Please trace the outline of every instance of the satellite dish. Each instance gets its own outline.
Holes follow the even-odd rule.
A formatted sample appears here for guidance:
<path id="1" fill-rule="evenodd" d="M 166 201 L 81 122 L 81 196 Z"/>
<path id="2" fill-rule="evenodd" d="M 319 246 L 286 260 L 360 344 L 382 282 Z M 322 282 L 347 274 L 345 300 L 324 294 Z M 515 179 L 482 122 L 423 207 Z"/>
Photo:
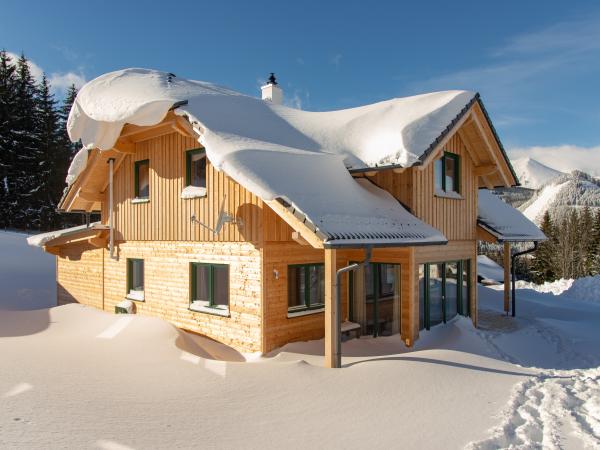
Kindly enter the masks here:
<path id="1" fill-rule="evenodd" d="M 237 219 L 224 210 L 226 195 L 222 198 L 221 205 L 220 205 L 218 217 L 215 229 L 213 229 L 196 218 L 195 213 L 191 217 L 191 221 L 198 224 L 212 232 L 215 236 L 221 231 L 225 223 L 229 223 L 236 224 L 243 227 L 243 222 L 241 219 Z"/>

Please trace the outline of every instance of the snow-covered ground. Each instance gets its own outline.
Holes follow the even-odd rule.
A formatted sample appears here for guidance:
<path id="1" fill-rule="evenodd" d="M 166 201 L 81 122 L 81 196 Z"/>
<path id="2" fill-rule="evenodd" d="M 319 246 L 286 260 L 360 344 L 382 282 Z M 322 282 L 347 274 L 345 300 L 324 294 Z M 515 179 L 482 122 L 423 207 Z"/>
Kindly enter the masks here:
<path id="1" fill-rule="evenodd" d="M 600 304 L 569 298 L 567 289 L 560 295 L 519 288 L 516 319 L 502 315 L 502 290 L 480 287 L 480 329 L 476 329 L 463 317 L 424 333 L 412 351 L 406 350 L 397 336 L 354 339 L 343 343 L 343 370 L 322 369 L 322 341 L 290 344 L 263 359 L 250 363 L 240 362 L 237 353 L 208 340 L 187 335 L 162 320 L 139 316 L 119 316 L 77 305 L 27 311 L 0 311 L 0 440 L 2 448 L 89 448 L 112 449 L 145 448 L 425 448 L 596 448 L 600 447 Z"/>
<path id="2" fill-rule="evenodd" d="M 55 257 L 36 248 L 28 246 L 26 239 L 29 235 L 22 233 L 0 231 L 0 309 L 25 310 L 51 307 L 56 305 Z"/>

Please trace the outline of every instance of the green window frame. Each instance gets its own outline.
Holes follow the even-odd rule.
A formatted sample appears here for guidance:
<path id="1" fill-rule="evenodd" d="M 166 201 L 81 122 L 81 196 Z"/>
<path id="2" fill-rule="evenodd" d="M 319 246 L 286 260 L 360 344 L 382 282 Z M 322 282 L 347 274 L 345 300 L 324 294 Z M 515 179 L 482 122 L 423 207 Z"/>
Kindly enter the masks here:
<path id="1" fill-rule="evenodd" d="M 228 264 L 220 264 L 196 262 L 192 262 L 190 265 L 190 307 L 196 302 L 201 303 L 200 307 L 210 308 L 223 311 L 224 310 L 229 311 L 230 295 L 230 272 Z M 226 286 L 220 287 L 226 291 L 226 305 L 215 303 L 216 298 L 215 294 L 216 290 L 216 272 L 218 269 L 227 271 L 226 282 Z M 207 289 L 207 299 L 205 300 L 194 298 L 197 292 L 198 282 L 196 269 L 200 267 L 208 269 L 207 280 L 208 284 Z"/>
<path id="2" fill-rule="evenodd" d="M 185 179 L 185 183 L 186 187 L 188 186 L 192 186 L 192 160 L 193 156 L 200 154 L 204 154 L 204 172 L 205 170 L 204 179 L 204 184 L 196 187 L 202 187 L 206 188 L 206 153 L 204 148 L 196 148 L 198 149 L 193 149 L 186 151 L 186 158 Z"/>
<path id="3" fill-rule="evenodd" d="M 129 296 L 136 292 L 144 292 L 145 279 L 144 260 L 137 258 L 127 258 L 127 295 Z M 134 266 L 137 264 L 141 264 L 142 290 L 134 289 Z"/>
<path id="4" fill-rule="evenodd" d="M 434 182 L 437 189 L 438 185 L 444 193 L 460 193 L 461 188 L 460 183 L 461 174 L 460 167 L 460 156 L 457 154 L 445 151 L 441 158 L 435 161 L 434 166 Z M 453 179 L 454 189 L 448 190 L 446 173 L 447 163 L 448 160 L 452 160 L 454 163 L 455 174 Z"/>
<path id="5" fill-rule="evenodd" d="M 324 297 L 325 293 L 324 280 L 324 263 L 311 263 L 307 264 L 293 264 L 288 266 L 288 313 L 315 310 L 324 308 Z M 323 279 L 318 281 L 322 287 L 320 295 L 323 302 L 320 302 L 316 299 L 311 298 L 310 277 L 311 269 L 322 269 L 318 272 L 322 273 Z M 296 286 L 299 290 L 295 293 L 295 297 L 303 301 L 303 303 L 299 305 L 289 306 L 289 300 L 292 298 L 294 286 L 294 281 L 296 278 L 296 271 L 302 269 L 304 270 L 303 279 L 304 289 L 304 293 L 301 295 L 300 285 Z"/>
<path id="6" fill-rule="evenodd" d="M 430 295 L 430 265 L 443 264 L 442 277 L 442 300 L 443 324 L 447 322 L 446 312 L 447 308 L 446 303 L 446 265 L 449 263 L 457 263 L 457 296 L 456 298 L 458 315 L 469 317 L 471 316 L 470 299 L 472 286 L 471 285 L 471 259 L 466 260 L 456 260 L 441 262 L 431 262 L 422 264 L 423 268 L 423 275 L 424 299 L 423 303 L 424 311 L 423 317 L 424 325 L 423 329 L 430 330 L 431 326 Z M 467 292 L 466 311 L 463 305 L 463 285 L 465 272 L 466 267 L 467 287 Z"/>
<path id="7" fill-rule="evenodd" d="M 136 199 L 148 199 L 150 194 L 150 187 L 149 164 L 149 159 L 135 161 L 134 166 L 134 193 Z M 140 188 L 140 169 L 143 165 L 148 167 L 148 191 L 147 195 L 141 195 Z"/>

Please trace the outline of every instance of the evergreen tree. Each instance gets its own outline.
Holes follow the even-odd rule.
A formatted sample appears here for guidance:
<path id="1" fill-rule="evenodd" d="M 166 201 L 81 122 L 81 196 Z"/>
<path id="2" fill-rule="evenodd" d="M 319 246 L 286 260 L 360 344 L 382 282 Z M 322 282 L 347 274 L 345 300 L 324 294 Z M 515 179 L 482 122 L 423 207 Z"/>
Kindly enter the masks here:
<path id="1" fill-rule="evenodd" d="M 596 215 L 595 215 L 591 233 L 592 235 L 592 253 L 591 274 L 594 275 L 600 274 L 600 208 L 596 210 Z"/>
<path id="2" fill-rule="evenodd" d="M 82 146 L 80 142 L 73 143 L 68 135 L 67 128 L 67 123 L 70 111 L 74 102 L 78 92 L 74 84 L 72 84 L 67 91 L 61 107 L 59 114 L 62 139 L 63 139 L 63 144 L 69 151 L 69 159 L 70 161 L 73 157 Z"/>
<path id="3" fill-rule="evenodd" d="M 579 239 L 579 246 L 581 253 L 580 258 L 582 262 L 582 276 L 587 276 L 592 275 L 595 255 L 595 247 L 593 231 L 594 220 L 590 208 L 586 205 L 582 210 L 579 217 L 579 224 L 580 228 Z"/>
<path id="4" fill-rule="evenodd" d="M 46 76 L 44 75 L 38 87 L 36 116 L 38 133 L 40 138 L 38 150 L 38 189 L 32 197 L 32 203 L 34 199 L 39 212 L 38 216 L 41 228 L 45 229 L 58 227 L 61 221 L 56 209 L 63 187 L 70 155 L 69 149 L 64 146 L 62 140 L 62 134 L 59 121 L 59 114 L 54 96 L 51 92 Z"/>
<path id="5" fill-rule="evenodd" d="M 15 182 L 13 180 L 13 168 L 15 160 L 15 147 L 14 143 L 16 139 L 14 132 L 14 121 L 12 112 L 15 108 L 16 96 L 16 69 L 11 59 L 3 49 L 0 53 L 0 227 L 4 228 L 13 227 L 12 221 L 11 212 L 16 202 Z"/>
<path id="6" fill-rule="evenodd" d="M 557 274 L 557 262 L 556 258 L 557 246 L 555 229 L 551 219 L 549 211 L 545 211 L 540 227 L 543 233 L 547 236 L 548 240 L 544 241 L 539 244 L 537 249 L 534 253 L 531 268 L 534 282 L 540 284 L 546 281 L 555 281 Z"/>
<path id="7" fill-rule="evenodd" d="M 26 58 L 23 54 L 17 62 L 16 73 L 16 100 L 13 112 L 13 132 L 15 136 L 14 146 L 15 157 L 12 169 L 14 176 L 9 182 L 9 189 L 13 190 L 16 194 L 15 198 L 16 202 L 10 205 L 9 213 L 12 218 L 14 226 L 21 229 L 40 229 L 39 214 L 39 204 L 38 191 L 41 187 L 37 175 L 39 164 L 43 159 L 39 149 L 40 139 L 37 117 L 37 89 Z"/>

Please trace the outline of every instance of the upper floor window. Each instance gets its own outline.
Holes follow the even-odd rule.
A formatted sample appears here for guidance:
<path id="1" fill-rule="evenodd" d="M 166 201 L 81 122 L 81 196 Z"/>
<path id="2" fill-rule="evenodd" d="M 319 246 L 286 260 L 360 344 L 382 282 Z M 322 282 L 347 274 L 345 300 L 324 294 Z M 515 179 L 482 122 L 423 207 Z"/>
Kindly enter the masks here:
<path id="1" fill-rule="evenodd" d="M 442 157 L 435 161 L 434 168 L 435 188 L 437 192 L 452 193 L 460 193 L 460 188 L 459 184 L 460 176 L 460 157 L 456 154 L 445 151 Z"/>
<path id="2" fill-rule="evenodd" d="M 186 152 L 186 186 L 202 187 L 206 189 L 206 155 L 204 149 L 194 149 Z"/>
<path id="3" fill-rule="evenodd" d="M 149 160 L 143 160 L 139 161 L 136 161 L 134 166 L 135 174 L 135 199 L 148 199 L 150 190 L 149 181 Z"/>

